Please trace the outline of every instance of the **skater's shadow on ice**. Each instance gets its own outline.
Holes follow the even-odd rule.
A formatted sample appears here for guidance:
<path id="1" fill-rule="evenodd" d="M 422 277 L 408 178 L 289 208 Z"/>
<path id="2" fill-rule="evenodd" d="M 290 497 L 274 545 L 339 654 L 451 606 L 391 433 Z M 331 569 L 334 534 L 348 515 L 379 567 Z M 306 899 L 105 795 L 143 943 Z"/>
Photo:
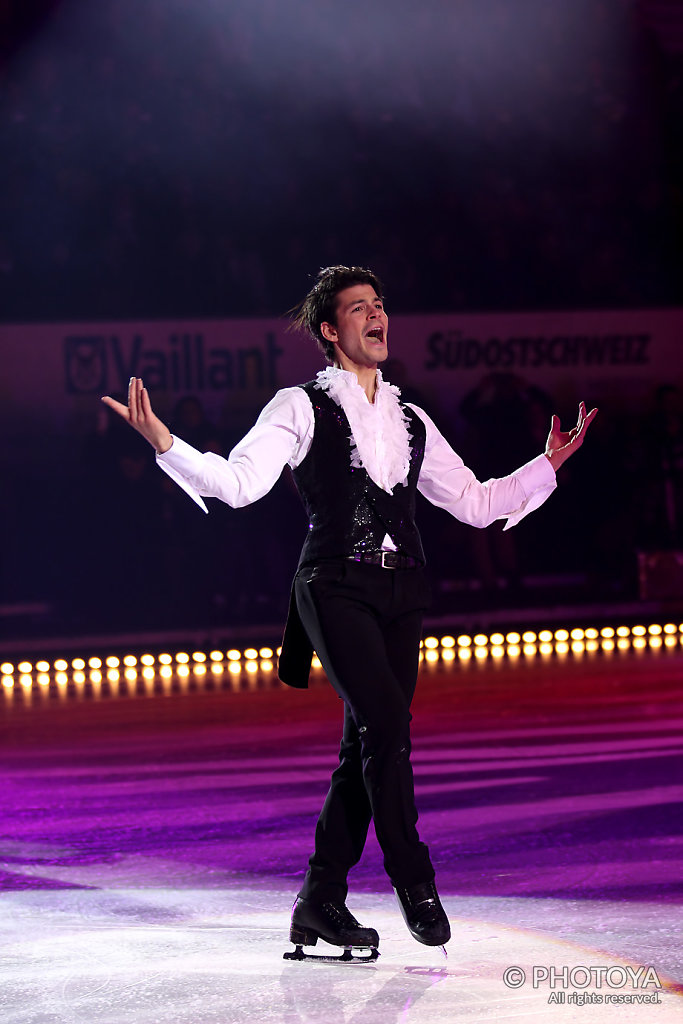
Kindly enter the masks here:
<path id="1" fill-rule="evenodd" d="M 317 1019 L 327 1024 L 373 1024 L 380 1021 L 384 1024 L 406 1020 L 407 1012 L 434 986 L 448 978 L 447 968 L 404 967 L 395 972 L 378 990 L 374 990 L 382 968 L 350 966 L 326 968 L 324 979 L 319 967 L 308 968 L 298 965 L 284 971 L 280 979 L 283 996 L 283 1010 L 288 1024 L 309 1024 Z"/>

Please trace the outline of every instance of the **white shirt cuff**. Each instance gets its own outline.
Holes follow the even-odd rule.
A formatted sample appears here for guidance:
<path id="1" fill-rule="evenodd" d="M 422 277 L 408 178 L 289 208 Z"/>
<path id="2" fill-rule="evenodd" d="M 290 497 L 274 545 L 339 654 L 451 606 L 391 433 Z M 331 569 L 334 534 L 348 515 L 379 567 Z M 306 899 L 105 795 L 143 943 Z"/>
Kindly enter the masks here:
<path id="1" fill-rule="evenodd" d="M 514 474 L 528 496 L 520 507 L 508 516 L 503 530 L 507 530 L 519 523 L 525 516 L 539 507 L 557 487 L 555 470 L 546 456 L 541 454 L 517 470 Z"/>
<path id="2" fill-rule="evenodd" d="M 201 468 L 201 454 L 191 446 L 173 434 L 173 443 L 170 449 L 163 453 L 157 453 L 156 461 L 160 468 L 207 514 L 209 510 L 198 491 L 188 482 L 187 477 L 191 476 Z"/>

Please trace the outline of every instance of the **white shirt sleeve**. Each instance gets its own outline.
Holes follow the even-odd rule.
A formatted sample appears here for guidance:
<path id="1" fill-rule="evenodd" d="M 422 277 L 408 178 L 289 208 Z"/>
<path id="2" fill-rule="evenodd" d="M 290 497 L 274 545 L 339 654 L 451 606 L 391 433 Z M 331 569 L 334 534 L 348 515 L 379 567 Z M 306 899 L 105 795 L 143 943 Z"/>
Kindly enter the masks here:
<path id="1" fill-rule="evenodd" d="M 216 497 L 234 508 L 245 506 L 264 496 L 277 481 L 285 465 L 295 468 L 305 458 L 312 442 L 314 427 L 314 415 L 310 399 L 303 389 L 295 387 L 280 390 L 261 412 L 255 424 L 226 458 L 210 452 L 202 453 L 176 436 L 169 451 L 156 456 L 157 464 L 207 513 L 203 497 Z"/>
<path id="2" fill-rule="evenodd" d="M 410 408 L 422 419 L 426 428 L 425 454 L 418 482 L 418 490 L 432 503 L 447 510 L 457 519 L 470 525 L 483 528 L 498 519 L 507 518 L 505 530 L 515 525 L 527 514 L 540 506 L 556 488 L 556 473 L 545 455 L 540 455 L 507 476 L 480 482 L 444 438 L 428 415 L 421 409 L 411 404 Z"/>

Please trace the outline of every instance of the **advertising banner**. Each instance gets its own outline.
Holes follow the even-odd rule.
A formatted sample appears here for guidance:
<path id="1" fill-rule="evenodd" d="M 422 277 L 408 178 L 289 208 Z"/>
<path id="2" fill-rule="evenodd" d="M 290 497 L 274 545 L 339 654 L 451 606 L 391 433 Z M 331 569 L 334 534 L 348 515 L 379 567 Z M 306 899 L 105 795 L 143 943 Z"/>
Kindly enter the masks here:
<path id="1" fill-rule="evenodd" d="M 32 437 L 81 434 L 95 429 L 104 409 L 98 398 L 103 394 L 124 396 L 130 375 L 143 377 L 161 417 L 168 417 L 178 399 L 190 394 L 200 399 L 208 416 L 221 426 L 247 423 L 278 388 L 309 380 L 325 362 L 309 338 L 287 331 L 287 321 L 275 319 L 216 320 L 10 325 L 0 327 L 3 370 L 0 387 L 0 429 L 13 444 L 5 449 L 7 458 L 22 450 Z M 511 374 L 548 393 L 559 406 L 569 407 L 580 399 L 620 407 L 647 403 L 658 385 L 683 386 L 683 309 L 662 310 L 471 314 L 398 315 L 390 317 L 388 378 L 421 397 L 432 412 L 442 411 L 452 421 L 461 399 L 491 374 Z"/>

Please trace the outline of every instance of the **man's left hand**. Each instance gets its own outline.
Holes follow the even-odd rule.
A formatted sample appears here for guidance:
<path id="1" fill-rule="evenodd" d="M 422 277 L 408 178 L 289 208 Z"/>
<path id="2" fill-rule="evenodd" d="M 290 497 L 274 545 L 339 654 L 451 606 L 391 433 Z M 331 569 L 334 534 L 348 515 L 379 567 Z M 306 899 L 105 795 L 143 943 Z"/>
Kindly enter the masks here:
<path id="1" fill-rule="evenodd" d="M 552 416 L 551 427 L 546 444 L 545 454 L 555 471 L 583 444 L 588 427 L 597 414 L 597 408 L 592 409 L 590 413 L 586 413 L 585 403 L 581 402 L 579 406 L 579 413 L 576 426 L 568 432 L 563 432 L 560 427 L 560 421 L 557 415 Z"/>

